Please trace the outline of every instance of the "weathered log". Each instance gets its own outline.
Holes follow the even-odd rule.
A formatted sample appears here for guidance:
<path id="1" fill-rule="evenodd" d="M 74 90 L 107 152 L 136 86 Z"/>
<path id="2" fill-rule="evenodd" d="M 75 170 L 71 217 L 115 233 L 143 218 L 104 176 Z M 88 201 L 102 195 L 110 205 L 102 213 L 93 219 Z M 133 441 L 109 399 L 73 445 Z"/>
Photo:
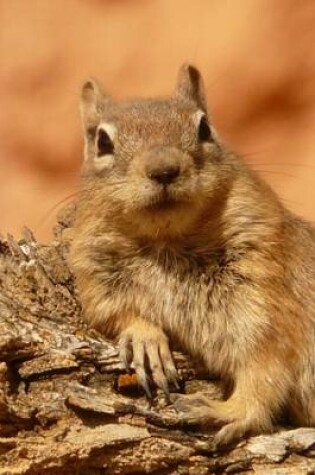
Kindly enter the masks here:
<path id="1" fill-rule="evenodd" d="M 11 237 L 0 239 L 0 475 L 99 474 L 133 474 L 152 473 L 186 475 L 230 473 L 283 475 L 296 474 L 315 474 L 315 428 L 282 428 L 273 434 L 244 439 L 236 445 L 220 452 L 214 452 L 211 445 L 213 431 L 202 431 L 186 425 L 170 403 L 158 391 L 150 404 L 138 386 L 135 376 L 125 374 L 121 366 L 115 346 L 94 330 L 88 329 L 82 319 L 74 281 L 66 262 L 71 232 L 71 219 L 74 210 L 70 207 L 59 218 L 55 231 L 55 240 L 49 245 L 39 245 L 30 230 L 25 229 L 21 240 L 17 242 Z M 197 373 L 193 362 L 180 353 L 174 353 L 181 380 L 182 388 L 185 392 L 203 391 L 220 398 L 220 384 L 206 379 L 201 370 Z"/>

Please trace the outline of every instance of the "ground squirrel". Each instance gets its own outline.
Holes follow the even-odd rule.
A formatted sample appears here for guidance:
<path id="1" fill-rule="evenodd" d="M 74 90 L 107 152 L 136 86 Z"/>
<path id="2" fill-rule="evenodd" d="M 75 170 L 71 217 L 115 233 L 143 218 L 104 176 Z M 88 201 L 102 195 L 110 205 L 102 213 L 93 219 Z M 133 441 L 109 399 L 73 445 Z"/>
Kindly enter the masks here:
<path id="1" fill-rule="evenodd" d="M 245 434 L 271 431 L 274 422 L 285 409 L 299 425 L 315 426 L 315 228 L 285 209 L 273 191 L 236 155 L 226 150 L 209 123 L 203 82 L 198 70 L 189 64 L 180 68 L 175 93 L 169 99 L 143 99 L 118 103 L 111 100 L 94 80 L 87 81 L 82 90 L 81 109 L 85 133 L 85 157 L 70 261 L 75 273 L 86 319 L 107 336 L 118 339 L 122 359 L 128 367 L 132 360 L 139 380 L 148 393 L 147 371 L 149 366 L 156 384 L 167 392 L 168 381 L 176 381 L 176 373 L 168 342 L 175 340 L 190 354 L 203 360 L 209 372 L 220 376 L 230 390 L 225 401 L 188 401 L 193 418 L 222 425 L 216 437 L 216 443 L 226 443 Z"/>

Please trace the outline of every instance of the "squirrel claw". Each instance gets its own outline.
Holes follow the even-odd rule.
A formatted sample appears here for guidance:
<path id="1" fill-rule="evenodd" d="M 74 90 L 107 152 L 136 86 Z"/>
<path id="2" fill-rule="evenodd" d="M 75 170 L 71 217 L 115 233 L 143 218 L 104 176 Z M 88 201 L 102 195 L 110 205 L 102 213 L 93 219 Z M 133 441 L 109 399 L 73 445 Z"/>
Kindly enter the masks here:
<path id="1" fill-rule="evenodd" d="M 157 387 L 161 389 L 169 400 L 170 394 L 168 381 L 173 383 L 178 389 L 177 373 L 169 347 L 167 338 L 162 330 L 140 319 L 132 324 L 122 332 L 119 342 L 119 350 L 120 358 L 123 364 L 128 371 L 132 362 L 140 385 L 144 390 L 150 400 L 152 396 L 149 383 L 148 374 L 151 371 L 152 378 Z"/>
<path id="2" fill-rule="evenodd" d="M 149 383 L 147 378 L 145 377 L 140 380 L 138 374 L 138 380 L 139 384 L 143 389 L 145 391 L 146 397 L 150 400 L 153 398 Z"/>
<path id="3" fill-rule="evenodd" d="M 129 337 L 126 335 L 122 335 L 120 339 L 119 340 L 119 357 L 122 364 L 125 370 L 126 370 L 129 374 L 131 370 L 132 354 L 131 341 Z"/>

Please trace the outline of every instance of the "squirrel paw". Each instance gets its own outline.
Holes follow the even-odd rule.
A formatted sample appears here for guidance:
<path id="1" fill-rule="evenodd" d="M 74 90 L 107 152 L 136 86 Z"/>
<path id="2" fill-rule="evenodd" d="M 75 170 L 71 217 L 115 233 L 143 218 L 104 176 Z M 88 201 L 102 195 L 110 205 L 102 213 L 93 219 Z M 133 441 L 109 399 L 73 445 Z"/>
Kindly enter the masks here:
<path id="1" fill-rule="evenodd" d="M 212 428 L 221 428 L 215 435 L 212 444 L 213 451 L 238 441 L 245 435 L 253 435 L 266 429 L 271 430 L 271 426 L 269 427 L 263 425 L 257 414 L 247 414 L 238 409 L 239 408 L 230 401 L 211 400 L 201 393 L 197 393 L 190 395 L 172 395 L 172 399 L 174 407 L 179 414 L 182 422 L 186 424 L 205 426 Z"/>
<path id="2" fill-rule="evenodd" d="M 177 373 L 169 347 L 168 340 L 164 332 L 159 328 L 145 321 L 139 320 L 130 325 L 120 334 L 119 345 L 120 358 L 128 371 L 132 362 L 136 373 L 139 383 L 143 388 L 147 396 L 152 399 L 152 394 L 150 388 L 148 372 L 151 370 L 153 380 L 158 387 L 163 390 L 169 399 L 169 388 L 168 381 L 174 384 L 178 388 L 177 377 Z"/>
<path id="3" fill-rule="evenodd" d="M 211 401 L 202 393 L 197 393 L 186 395 L 173 394 L 171 398 L 174 408 L 178 412 L 183 423 L 193 425 L 199 425 L 204 426 L 205 424 L 210 425 L 214 427 L 222 426 L 224 422 L 216 420 L 216 418 L 211 416 L 209 412 L 209 408 L 211 407 Z M 214 404 L 217 402 L 213 400 Z"/>
<path id="4" fill-rule="evenodd" d="M 238 420 L 231 423 L 227 424 L 218 431 L 215 436 L 212 443 L 213 450 L 216 450 L 222 447 L 228 446 L 232 443 L 237 443 L 245 435 L 249 433 L 249 428 L 245 421 Z"/>

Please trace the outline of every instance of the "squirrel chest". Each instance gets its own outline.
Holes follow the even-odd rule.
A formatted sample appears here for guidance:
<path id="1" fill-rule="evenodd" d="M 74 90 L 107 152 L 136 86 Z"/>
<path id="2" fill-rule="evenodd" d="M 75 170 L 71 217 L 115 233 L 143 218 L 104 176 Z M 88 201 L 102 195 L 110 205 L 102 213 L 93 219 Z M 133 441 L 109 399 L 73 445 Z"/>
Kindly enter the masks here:
<path id="1" fill-rule="evenodd" d="M 188 249 L 179 251 L 160 246 L 151 248 L 145 246 L 124 255 L 117 252 L 110 252 L 107 256 L 104 248 L 100 258 L 100 270 L 105 293 L 116 302 L 117 310 L 123 312 L 132 312 L 161 326 L 171 339 L 196 356 L 204 356 L 204 346 L 210 346 L 215 350 L 211 353 L 215 355 L 229 351 L 233 348 L 233 341 L 238 331 L 230 320 L 227 326 L 227 320 L 229 312 L 229 300 L 232 294 L 241 290 L 242 278 L 233 272 L 233 263 L 226 262 L 222 257 L 213 253 L 209 253 L 202 256 L 195 254 Z M 215 371 L 215 361 L 211 365 Z M 221 334 L 225 335 L 224 341 Z"/>

